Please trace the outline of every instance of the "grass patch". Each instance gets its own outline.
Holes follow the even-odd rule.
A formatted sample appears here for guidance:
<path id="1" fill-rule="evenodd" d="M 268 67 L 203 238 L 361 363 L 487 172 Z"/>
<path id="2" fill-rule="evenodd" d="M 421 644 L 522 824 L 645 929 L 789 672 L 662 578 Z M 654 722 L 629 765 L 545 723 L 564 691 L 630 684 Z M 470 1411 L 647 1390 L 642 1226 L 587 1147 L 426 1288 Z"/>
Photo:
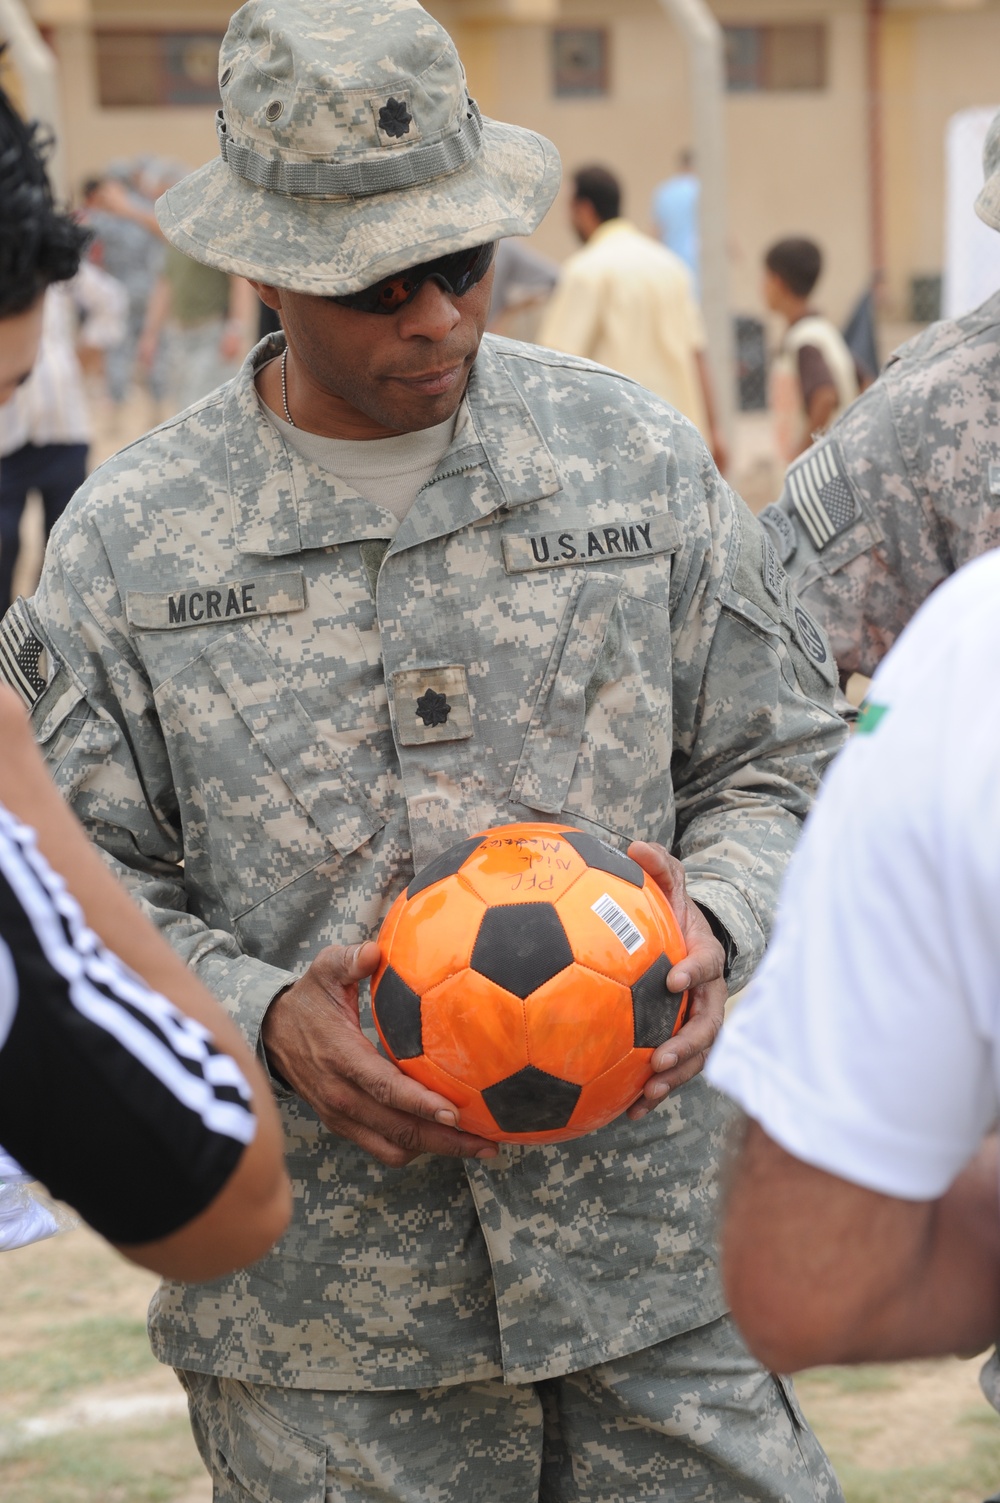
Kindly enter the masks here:
<path id="1" fill-rule="evenodd" d="M 1000 1488 L 1000 1436 L 988 1422 L 982 1426 L 983 1433 L 972 1438 L 967 1456 L 936 1466 L 878 1472 L 857 1468 L 846 1459 L 831 1457 L 845 1493 L 846 1503 L 979 1503 Z"/>
<path id="2" fill-rule="evenodd" d="M 186 1421 L 178 1420 L 147 1429 L 128 1430 L 114 1437 L 79 1431 L 34 1443 L 0 1460 L 0 1495 L 6 1503 L 169 1503 L 188 1489 L 204 1470 L 193 1446 Z"/>
<path id="3" fill-rule="evenodd" d="M 106 1382 L 121 1382 L 156 1371 L 158 1366 L 150 1351 L 144 1321 L 121 1317 L 86 1318 L 64 1326 L 46 1327 L 20 1352 L 0 1358 L 0 1392 L 17 1397 L 19 1410 L 32 1406 L 47 1406 L 73 1390 Z"/>
<path id="4" fill-rule="evenodd" d="M 814 1386 L 822 1385 L 845 1394 L 884 1393 L 899 1389 L 902 1385 L 901 1368 L 897 1365 L 872 1365 L 865 1365 L 816 1368 L 797 1376 L 795 1382 L 796 1389 L 805 1394 Z"/>

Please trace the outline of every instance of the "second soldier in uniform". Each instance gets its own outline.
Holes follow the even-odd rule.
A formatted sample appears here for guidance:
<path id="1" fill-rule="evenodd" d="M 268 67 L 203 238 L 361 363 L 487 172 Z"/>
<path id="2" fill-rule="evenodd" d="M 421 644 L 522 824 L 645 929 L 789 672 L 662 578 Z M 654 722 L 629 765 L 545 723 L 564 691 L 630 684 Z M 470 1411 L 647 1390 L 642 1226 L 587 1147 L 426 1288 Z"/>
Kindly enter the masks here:
<path id="1" fill-rule="evenodd" d="M 999 292 L 961 319 L 936 324 L 894 353 L 880 378 L 790 470 L 780 499 L 760 514 L 799 594 L 829 634 L 843 682 L 856 672 L 869 676 L 931 590 L 970 559 L 1000 544 L 1000 296 Z M 1000 231 L 1000 114 L 991 123 L 984 150 L 985 184 L 975 204 L 981 220 Z"/>

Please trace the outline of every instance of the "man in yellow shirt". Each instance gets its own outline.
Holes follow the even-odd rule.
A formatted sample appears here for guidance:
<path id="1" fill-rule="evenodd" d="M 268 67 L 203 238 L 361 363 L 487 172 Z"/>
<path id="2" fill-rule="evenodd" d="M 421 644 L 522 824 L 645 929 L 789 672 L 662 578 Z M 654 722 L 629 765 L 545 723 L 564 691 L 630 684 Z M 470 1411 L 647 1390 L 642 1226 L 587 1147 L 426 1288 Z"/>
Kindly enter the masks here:
<path id="1" fill-rule="evenodd" d="M 688 269 L 677 255 L 641 232 L 620 214 L 621 192 L 617 179 L 603 167 L 586 167 L 575 172 L 569 218 L 584 247 L 568 259 L 539 329 L 539 344 L 592 359 L 634 379 L 669 402 L 698 427 L 709 444 L 718 467 L 724 469 L 727 458 L 717 423 L 705 352 L 705 334 Z"/>

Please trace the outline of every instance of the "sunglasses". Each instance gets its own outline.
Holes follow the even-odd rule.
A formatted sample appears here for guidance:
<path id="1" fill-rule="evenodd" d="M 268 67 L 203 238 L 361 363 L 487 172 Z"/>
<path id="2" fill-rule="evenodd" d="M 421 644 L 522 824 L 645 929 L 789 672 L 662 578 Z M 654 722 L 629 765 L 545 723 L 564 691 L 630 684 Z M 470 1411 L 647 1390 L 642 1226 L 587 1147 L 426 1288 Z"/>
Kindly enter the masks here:
<path id="1" fill-rule="evenodd" d="M 353 310 L 376 314 L 393 313 L 412 299 L 427 280 L 434 279 L 451 295 L 461 298 L 483 279 L 492 264 L 496 250 L 496 242 L 490 242 L 428 261 L 388 277 L 355 293 L 330 297 L 330 301 Z"/>

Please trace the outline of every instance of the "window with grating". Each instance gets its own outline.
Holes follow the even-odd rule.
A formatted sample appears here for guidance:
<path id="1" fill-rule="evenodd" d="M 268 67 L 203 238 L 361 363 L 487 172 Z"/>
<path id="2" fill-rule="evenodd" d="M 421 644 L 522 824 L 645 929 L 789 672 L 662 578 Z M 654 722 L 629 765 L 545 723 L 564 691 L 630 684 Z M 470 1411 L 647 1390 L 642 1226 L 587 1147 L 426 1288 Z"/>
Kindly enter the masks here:
<path id="1" fill-rule="evenodd" d="M 823 23 L 791 23 L 724 27 L 726 55 L 727 89 L 731 92 L 821 90 L 827 85 L 827 32 Z"/>
<path id="2" fill-rule="evenodd" d="M 217 77 L 218 56 L 223 34 L 211 32 L 170 32 L 99 30 L 95 33 L 98 93 L 101 105 L 110 108 L 119 107 L 217 105 L 219 101 Z"/>

